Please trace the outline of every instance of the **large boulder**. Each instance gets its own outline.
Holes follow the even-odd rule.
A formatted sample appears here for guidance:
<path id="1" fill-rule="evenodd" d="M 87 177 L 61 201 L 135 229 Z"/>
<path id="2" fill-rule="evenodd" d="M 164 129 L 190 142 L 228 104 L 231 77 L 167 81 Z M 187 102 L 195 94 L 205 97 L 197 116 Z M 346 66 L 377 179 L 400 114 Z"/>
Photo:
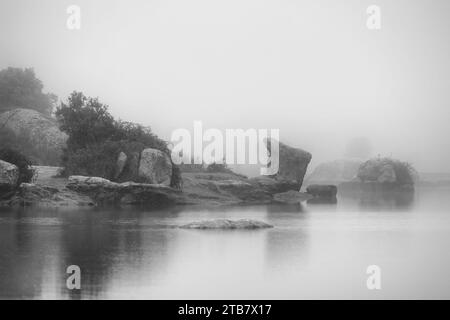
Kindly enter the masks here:
<path id="1" fill-rule="evenodd" d="M 288 146 L 278 141 L 279 145 L 279 169 L 277 173 L 270 177 L 276 180 L 280 180 L 293 182 L 293 186 L 295 187 L 290 190 L 295 190 L 299 191 L 303 183 L 303 180 L 312 157 L 310 153 L 301 149 Z M 271 145 L 274 141 L 274 139 L 267 139 L 267 149 L 271 152 Z M 271 154 L 272 157 L 277 155 Z"/>
<path id="2" fill-rule="evenodd" d="M 139 164 L 138 175 L 140 181 L 153 184 L 157 184 L 170 185 L 171 178 L 172 174 L 172 164 L 169 156 L 165 153 L 157 149 L 147 148 L 142 151 Z"/>
<path id="3" fill-rule="evenodd" d="M 306 179 L 309 183 L 332 184 L 337 184 L 355 179 L 362 161 L 357 159 L 341 159 L 319 164 L 313 171 Z"/>
<path id="4" fill-rule="evenodd" d="M 10 191 L 17 187 L 17 185 L 19 177 L 19 171 L 17 167 L 15 165 L 2 160 L 0 160 L 0 193 L 2 193 L 6 191 Z"/>
<path id="5" fill-rule="evenodd" d="M 55 119 L 46 116 L 34 110 L 28 109 L 23 109 L 19 108 L 5 112 L 0 115 L 0 128 L 10 131 L 18 140 L 21 144 L 20 148 L 22 152 L 36 164 L 43 165 L 58 165 L 63 149 L 66 145 L 67 135 L 60 130 Z"/>

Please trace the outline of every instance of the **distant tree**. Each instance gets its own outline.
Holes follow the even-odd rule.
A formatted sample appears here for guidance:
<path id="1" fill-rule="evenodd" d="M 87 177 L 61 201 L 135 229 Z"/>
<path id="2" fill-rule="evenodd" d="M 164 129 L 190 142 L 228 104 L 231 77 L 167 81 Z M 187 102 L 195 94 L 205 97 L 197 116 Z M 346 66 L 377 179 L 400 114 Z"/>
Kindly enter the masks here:
<path id="1" fill-rule="evenodd" d="M 56 95 L 49 93 L 43 93 L 43 84 L 35 75 L 34 70 L 30 68 L 23 69 L 10 67 L 0 71 L 0 112 L 2 112 L 16 108 L 21 108 L 32 109 L 47 115 L 51 114 L 57 101 Z"/>
<path id="2" fill-rule="evenodd" d="M 55 114 L 60 124 L 60 129 L 68 134 L 69 137 L 67 142 L 68 148 L 74 150 L 87 147 L 87 146 L 104 142 L 117 134 L 114 117 L 108 112 L 108 106 L 103 104 L 96 98 L 86 98 L 82 92 L 74 92 L 69 96 L 67 104 L 63 102 L 57 108 Z"/>

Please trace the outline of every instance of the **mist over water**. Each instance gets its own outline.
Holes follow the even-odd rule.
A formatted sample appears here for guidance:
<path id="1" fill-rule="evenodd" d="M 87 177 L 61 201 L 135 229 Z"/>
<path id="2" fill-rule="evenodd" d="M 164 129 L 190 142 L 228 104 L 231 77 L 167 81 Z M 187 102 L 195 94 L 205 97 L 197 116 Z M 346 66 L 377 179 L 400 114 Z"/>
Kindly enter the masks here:
<path id="1" fill-rule="evenodd" d="M 366 138 L 370 146 L 370 156 L 392 156 L 412 163 L 421 172 L 448 172 L 450 160 L 449 120 L 450 43 L 450 21 L 446 14 L 450 8 L 449 1 L 376 1 L 382 11 L 382 28 L 374 32 L 366 28 L 368 2 L 355 0 L 337 4 L 332 0 L 308 1 L 262 1 L 252 0 L 208 1 L 204 0 L 136 1 L 115 0 L 77 1 L 82 11 L 82 30 L 70 31 L 66 27 L 68 1 L 5 0 L 0 3 L 0 67 L 33 67 L 48 91 L 56 93 L 64 101 L 72 90 L 82 91 L 89 96 L 97 96 L 111 107 L 111 112 L 117 117 L 151 126 L 156 134 L 169 141 L 172 130 L 180 128 L 192 129 L 193 121 L 202 120 L 206 128 L 278 128 L 282 142 L 308 150 L 314 156 L 310 168 L 322 162 L 345 157 L 348 144 L 356 138 Z"/>
<path id="2" fill-rule="evenodd" d="M 410 197 L 372 197 L 363 200 L 339 196 L 337 205 L 305 203 L 294 205 L 250 206 L 212 209 L 185 207 L 154 211 L 136 209 L 124 210 L 2 211 L 0 221 L 0 298 L 86 299 L 91 298 L 110 299 L 114 298 L 133 299 L 265 299 L 358 298 L 369 299 L 392 298 L 450 298 L 450 283 L 447 273 L 450 266 L 450 256 L 447 249 L 450 244 L 449 189 L 444 189 L 438 192 L 423 189 Z M 248 218 L 261 220 L 274 225 L 273 229 L 247 231 L 185 230 L 175 226 L 193 221 L 217 218 Z M 66 289 L 67 265 L 76 264 L 81 268 L 81 290 L 70 291 Z M 366 268 L 375 264 L 381 267 L 382 290 L 368 290 Z"/>

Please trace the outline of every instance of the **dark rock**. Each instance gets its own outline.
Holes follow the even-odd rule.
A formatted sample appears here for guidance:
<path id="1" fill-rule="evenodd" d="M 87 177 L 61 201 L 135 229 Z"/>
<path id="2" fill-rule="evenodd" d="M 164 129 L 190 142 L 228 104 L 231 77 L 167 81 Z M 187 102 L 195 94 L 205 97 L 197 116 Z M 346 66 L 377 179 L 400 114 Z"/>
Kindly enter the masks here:
<path id="1" fill-rule="evenodd" d="M 295 180 L 280 180 L 266 176 L 262 176 L 258 177 L 249 179 L 249 183 L 253 184 L 254 186 L 263 190 L 270 194 L 283 193 L 292 190 L 299 191 L 298 184 Z"/>
<path id="2" fill-rule="evenodd" d="M 219 192 L 226 192 L 240 199 L 248 202 L 257 201 L 271 201 L 271 195 L 263 189 L 257 188 L 253 185 L 251 183 L 239 180 L 223 180 L 219 181 L 215 181 L 211 183 L 216 187 Z"/>
<path id="3" fill-rule="evenodd" d="M 290 189 L 299 191 L 302 185 L 305 174 L 312 157 L 310 153 L 301 149 L 291 147 L 279 142 L 279 168 L 278 173 L 272 176 L 271 177 L 277 180 L 282 180 L 295 183 L 295 188 Z M 267 148 L 270 152 L 273 139 L 267 139 Z M 270 156 L 276 156 L 275 154 Z"/>
<path id="4" fill-rule="evenodd" d="M 337 193 L 337 187 L 333 185 L 319 185 L 315 184 L 313 185 L 309 185 L 306 189 L 307 193 L 308 193 L 315 197 L 332 199 L 336 197 Z"/>
<path id="5" fill-rule="evenodd" d="M 313 196 L 309 194 L 292 190 L 283 193 L 279 193 L 274 195 L 273 198 L 275 202 L 277 202 L 291 204 L 299 203 L 306 200 L 313 198 Z"/>
<path id="6" fill-rule="evenodd" d="M 195 222 L 180 226 L 180 228 L 187 229 L 254 229 L 273 228 L 273 226 L 264 222 L 259 221 L 255 220 L 243 219 L 237 220 L 219 219 L 214 220 L 210 220 Z"/>

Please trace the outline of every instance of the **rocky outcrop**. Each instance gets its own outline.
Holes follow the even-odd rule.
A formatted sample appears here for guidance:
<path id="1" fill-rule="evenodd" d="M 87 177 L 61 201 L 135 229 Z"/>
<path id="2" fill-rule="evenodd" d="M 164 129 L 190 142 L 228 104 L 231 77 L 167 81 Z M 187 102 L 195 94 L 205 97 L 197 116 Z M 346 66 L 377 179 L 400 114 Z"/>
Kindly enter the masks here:
<path id="1" fill-rule="evenodd" d="M 286 192 L 275 194 L 273 197 L 274 202 L 290 204 L 296 204 L 310 199 L 314 197 L 313 196 L 306 193 L 305 193 L 292 190 Z"/>
<path id="2" fill-rule="evenodd" d="M 19 176 L 19 171 L 17 167 L 15 165 L 2 160 L 0 160 L 0 198 L 3 193 L 8 192 L 13 190 L 17 187 Z"/>
<path id="3" fill-rule="evenodd" d="M 274 194 L 286 192 L 290 190 L 298 191 L 298 184 L 296 181 L 292 180 L 275 179 L 267 176 L 262 176 L 258 177 L 249 179 L 249 182 L 254 185 L 254 186 L 263 190 L 270 194 Z"/>
<path id="4" fill-rule="evenodd" d="M 336 198 L 337 192 L 337 187 L 334 185 L 323 185 L 313 184 L 315 185 L 310 185 L 306 188 L 306 192 L 314 197 L 321 198 L 326 198 L 331 199 Z"/>
<path id="5" fill-rule="evenodd" d="M 356 159 L 341 159 L 319 164 L 313 171 L 305 180 L 310 183 L 329 184 L 338 184 L 344 182 L 353 180 L 357 175 L 359 168 L 363 161 Z"/>
<path id="6" fill-rule="evenodd" d="M 67 135 L 60 130 L 55 119 L 47 117 L 36 111 L 29 109 L 21 109 L 19 108 L 0 114 L 0 128 L 8 130 L 17 137 L 25 147 L 22 152 L 37 164 L 46 165 L 57 165 L 62 154 L 62 151 L 66 144 L 67 139 Z"/>
<path id="7" fill-rule="evenodd" d="M 398 192 L 405 193 L 414 193 L 414 185 L 417 175 L 412 166 L 407 163 L 388 158 L 375 158 L 364 162 L 360 167 L 357 174 L 357 178 L 352 181 L 344 182 L 339 185 L 340 195 L 355 197 L 353 196 L 361 197 L 365 194 L 379 194 L 384 196 L 387 194 L 394 194 Z"/>
<path id="8" fill-rule="evenodd" d="M 270 177 L 279 181 L 285 181 L 293 184 L 293 188 L 290 190 L 295 190 L 299 191 L 302 185 L 307 169 L 312 157 L 310 153 L 301 149 L 291 147 L 279 142 L 279 168 L 278 173 Z M 274 140 L 270 138 L 267 142 L 267 147 L 270 153 L 271 148 L 271 144 Z M 277 156 L 272 154 L 271 156 Z"/>
<path id="9" fill-rule="evenodd" d="M 170 159 L 168 155 L 161 151 L 156 149 L 149 148 L 142 150 L 139 164 L 138 175 L 141 181 L 148 183 L 155 184 L 171 185 L 170 184 L 172 173 L 172 164 Z"/>
<path id="10" fill-rule="evenodd" d="M 7 203 L 8 205 L 13 207 L 18 206 L 23 207 L 23 206 L 46 207 L 56 208 L 59 207 L 77 207 L 94 206 L 95 204 L 93 200 L 86 196 L 64 188 L 61 189 L 50 186 L 40 185 L 28 183 L 22 183 L 17 192 Z"/>
<path id="11" fill-rule="evenodd" d="M 67 185 L 68 189 L 88 196 L 100 205 L 124 204 L 127 205 L 143 205 L 143 204 L 155 206 L 180 203 L 184 200 L 181 191 L 159 184 L 150 184 L 130 182 L 120 183 L 112 182 L 106 179 L 97 177 L 71 176 Z"/>
<path id="12" fill-rule="evenodd" d="M 220 219 L 213 220 L 207 220 L 198 222 L 194 222 L 180 226 L 180 228 L 187 229 L 246 229 L 258 229 L 273 228 L 273 226 L 264 222 L 255 220 L 243 219 L 236 220 Z"/>
<path id="13" fill-rule="evenodd" d="M 182 188 L 186 203 L 195 204 L 205 204 L 212 205 L 250 203 L 269 203 L 273 199 L 269 193 L 253 184 L 245 177 L 232 173 L 182 173 L 183 184 Z"/>
<path id="14" fill-rule="evenodd" d="M 114 181 L 123 182 L 131 181 L 135 182 L 151 184 L 161 184 L 166 186 L 170 186 L 172 174 L 172 162 L 167 154 L 159 150 L 151 148 L 146 148 L 140 152 L 136 151 L 130 152 L 127 154 L 120 152 L 117 159 L 114 177 Z"/>
<path id="15" fill-rule="evenodd" d="M 400 162 L 400 161 L 388 158 L 376 158 L 364 162 L 359 168 L 357 175 L 358 179 L 363 182 L 375 182 L 383 184 L 410 185 L 414 185 L 414 170 L 408 163 Z"/>

